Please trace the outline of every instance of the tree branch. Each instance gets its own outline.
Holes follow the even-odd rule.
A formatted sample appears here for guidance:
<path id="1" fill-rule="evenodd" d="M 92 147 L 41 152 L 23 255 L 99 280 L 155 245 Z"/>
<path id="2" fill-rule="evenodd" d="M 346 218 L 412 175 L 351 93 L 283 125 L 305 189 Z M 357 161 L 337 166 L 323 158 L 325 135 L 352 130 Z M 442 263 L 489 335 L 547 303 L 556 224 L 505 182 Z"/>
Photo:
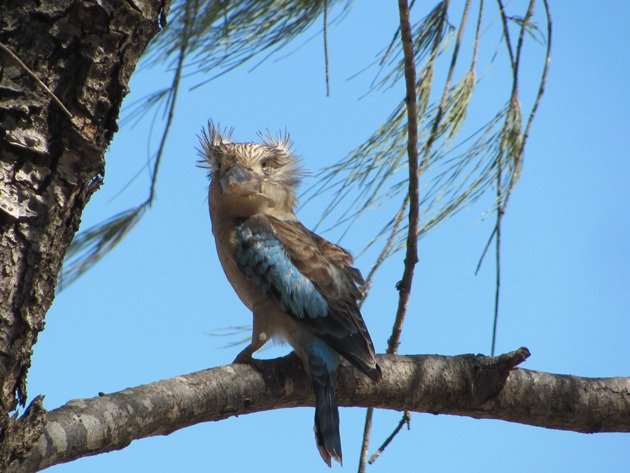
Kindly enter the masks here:
<path id="1" fill-rule="evenodd" d="M 630 432 L 630 378 L 589 378 L 554 374 L 514 368 L 530 355 L 526 347 L 497 357 L 477 355 L 444 356 L 432 355 L 397 356 L 381 354 L 378 361 L 383 370 L 383 380 L 376 385 L 349 366 L 343 366 L 339 374 L 337 390 L 339 403 L 343 406 L 369 406 L 396 410 L 458 415 L 476 418 L 498 419 L 548 428 L 585 432 Z M 29 472 L 82 457 L 123 448 L 135 439 L 166 434 L 200 422 L 217 421 L 233 416 L 274 409 L 313 405 L 312 387 L 297 358 L 290 355 L 280 359 L 255 362 L 255 366 L 233 364 L 214 368 L 88 399 L 75 400 L 44 415 L 44 433 L 33 450 L 19 462 L 14 462 L 8 471 Z"/>

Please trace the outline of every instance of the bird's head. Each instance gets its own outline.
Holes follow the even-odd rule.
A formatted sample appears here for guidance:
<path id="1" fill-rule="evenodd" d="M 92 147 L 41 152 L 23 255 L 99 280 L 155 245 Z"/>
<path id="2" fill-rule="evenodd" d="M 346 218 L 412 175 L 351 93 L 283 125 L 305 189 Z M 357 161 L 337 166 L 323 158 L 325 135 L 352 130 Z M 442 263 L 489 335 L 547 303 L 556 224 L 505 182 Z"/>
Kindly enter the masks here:
<path id="1" fill-rule="evenodd" d="M 210 203 L 212 208 L 226 216 L 246 217 L 259 213 L 269 213 L 280 217 L 292 215 L 297 201 L 295 192 L 300 179 L 300 173 L 297 160 L 291 152 L 291 143 L 287 134 L 277 137 L 268 134 L 261 135 L 262 143 L 231 143 L 231 130 L 224 131 L 210 122 L 200 137 L 202 163 L 210 168 Z"/>

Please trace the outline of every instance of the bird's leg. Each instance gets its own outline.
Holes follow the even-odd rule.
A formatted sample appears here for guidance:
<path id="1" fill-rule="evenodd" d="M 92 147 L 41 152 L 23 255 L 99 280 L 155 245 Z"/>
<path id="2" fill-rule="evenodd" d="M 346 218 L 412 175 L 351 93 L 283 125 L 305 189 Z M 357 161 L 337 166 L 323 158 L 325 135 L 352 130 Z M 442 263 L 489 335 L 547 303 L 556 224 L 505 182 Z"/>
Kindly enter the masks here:
<path id="1" fill-rule="evenodd" d="M 264 345 L 264 341 L 260 341 L 257 337 L 252 339 L 252 342 L 245 347 L 236 357 L 232 363 L 247 364 L 251 364 L 253 360 L 252 354 L 259 349 Z"/>
<path id="2" fill-rule="evenodd" d="M 237 355 L 233 362 L 233 363 L 246 364 L 252 364 L 253 360 L 252 355 L 266 343 L 268 339 L 267 334 L 260 329 L 260 324 L 256 322 L 258 317 L 254 316 L 251 342 Z"/>

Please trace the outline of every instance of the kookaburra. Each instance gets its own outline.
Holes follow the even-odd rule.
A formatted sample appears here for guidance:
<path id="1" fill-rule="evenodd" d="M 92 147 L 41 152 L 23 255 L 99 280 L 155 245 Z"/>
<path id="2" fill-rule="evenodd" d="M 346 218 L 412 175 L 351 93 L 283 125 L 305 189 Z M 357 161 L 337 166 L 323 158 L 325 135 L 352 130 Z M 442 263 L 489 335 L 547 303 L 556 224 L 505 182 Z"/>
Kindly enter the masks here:
<path id="1" fill-rule="evenodd" d="M 237 355 L 235 362 L 247 363 L 255 352 L 271 339 L 288 342 L 302 361 L 306 371 L 311 377 L 316 399 L 315 416 L 315 432 L 317 445 L 325 462 L 330 466 L 332 459 L 342 462 L 338 407 L 335 397 L 335 375 L 342 357 L 376 382 L 381 378 L 381 371 L 376 359 L 373 344 L 358 307 L 363 279 L 348 252 L 305 228 L 295 215 L 296 191 L 301 176 L 297 161 L 291 151 L 291 142 L 286 134 L 277 138 L 262 136 L 262 143 L 232 143 L 230 134 L 209 123 L 201 137 L 201 159 L 210 169 L 209 205 L 212 228 L 220 261 L 227 277 L 240 299 L 253 312 L 253 329 L 251 343 Z"/>

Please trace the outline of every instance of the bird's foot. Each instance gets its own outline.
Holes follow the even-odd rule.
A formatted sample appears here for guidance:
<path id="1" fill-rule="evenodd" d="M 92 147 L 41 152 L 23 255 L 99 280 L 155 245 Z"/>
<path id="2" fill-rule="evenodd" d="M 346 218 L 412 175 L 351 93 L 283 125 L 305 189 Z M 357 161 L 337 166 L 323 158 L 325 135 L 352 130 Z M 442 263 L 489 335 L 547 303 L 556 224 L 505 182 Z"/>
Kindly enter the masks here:
<path id="1" fill-rule="evenodd" d="M 255 360 L 252 356 L 253 355 L 253 351 L 251 350 L 251 346 L 248 346 L 239 353 L 234 360 L 233 363 L 240 364 L 242 364 L 253 365 Z"/>

